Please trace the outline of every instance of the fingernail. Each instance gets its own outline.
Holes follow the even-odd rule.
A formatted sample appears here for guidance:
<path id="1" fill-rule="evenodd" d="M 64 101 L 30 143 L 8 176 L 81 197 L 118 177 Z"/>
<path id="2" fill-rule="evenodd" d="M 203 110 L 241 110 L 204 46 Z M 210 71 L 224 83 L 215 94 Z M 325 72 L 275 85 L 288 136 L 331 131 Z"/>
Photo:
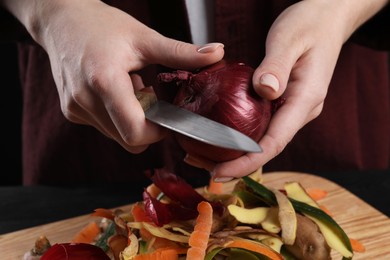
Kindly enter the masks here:
<path id="1" fill-rule="evenodd" d="M 267 74 L 263 74 L 260 78 L 260 84 L 266 86 L 267 86 L 273 90 L 273 91 L 277 92 L 279 88 L 279 82 L 277 78 L 274 75 L 266 73 Z"/>
<path id="2" fill-rule="evenodd" d="M 213 179 L 215 180 L 213 181 L 218 182 L 222 182 L 220 183 L 228 182 L 234 179 L 232 178 L 234 177 L 218 177 Z"/>
<path id="3" fill-rule="evenodd" d="M 217 48 L 222 47 L 223 49 L 224 45 L 221 43 L 209 43 L 204 45 L 203 45 L 198 48 L 197 51 L 197 52 L 202 53 L 209 53 L 215 51 Z"/>

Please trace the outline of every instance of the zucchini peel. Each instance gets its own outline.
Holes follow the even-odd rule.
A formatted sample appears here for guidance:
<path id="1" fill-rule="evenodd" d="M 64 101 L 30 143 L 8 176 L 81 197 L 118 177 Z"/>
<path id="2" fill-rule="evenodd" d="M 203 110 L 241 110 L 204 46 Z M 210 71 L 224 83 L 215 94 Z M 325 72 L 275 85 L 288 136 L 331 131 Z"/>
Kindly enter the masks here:
<path id="1" fill-rule="evenodd" d="M 332 217 L 319 208 L 315 207 L 303 202 L 296 200 L 292 198 L 289 198 L 293 206 L 296 211 L 301 213 L 313 220 L 318 226 L 325 238 L 329 246 L 338 252 L 343 256 L 343 259 L 352 259 L 353 255 L 352 247 L 350 241 L 348 237 L 344 231 Z M 277 205 L 277 201 L 274 193 L 263 185 L 257 182 L 250 178 L 246 177 L 242 177 L 243 182 L 255 193 L 265 202 L 271 206 Z"/>

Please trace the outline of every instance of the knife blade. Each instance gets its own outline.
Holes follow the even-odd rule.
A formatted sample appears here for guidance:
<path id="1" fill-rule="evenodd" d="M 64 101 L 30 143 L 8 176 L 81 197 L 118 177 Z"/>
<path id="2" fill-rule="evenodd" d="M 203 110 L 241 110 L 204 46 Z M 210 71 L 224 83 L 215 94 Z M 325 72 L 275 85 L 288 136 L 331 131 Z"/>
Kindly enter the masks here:
<path id="1" fill-rule="evenodd" d="M 247 152 L 262 152 L 262 148 L 254 140 L 240 132 L 232 128 L 182 108 L 176 106 L 165 101 L 158 100 L 154 93 L 140 91 L 136 91 L 135 93 L 144 110 L 146 118 L 152 122 L 169 129 L 189 137 L 208 144 L 224 148 Z"/>

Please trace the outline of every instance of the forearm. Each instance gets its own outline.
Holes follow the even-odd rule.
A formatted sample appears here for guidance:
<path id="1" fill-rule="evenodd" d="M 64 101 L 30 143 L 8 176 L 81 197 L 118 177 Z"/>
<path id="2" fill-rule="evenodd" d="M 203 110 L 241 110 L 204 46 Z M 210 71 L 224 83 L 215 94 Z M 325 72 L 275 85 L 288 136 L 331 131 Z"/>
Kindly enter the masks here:
<path id="1" fill-rule="evenodd" d="M 60 13 L 59 10 L 72 10 L 72 6 L 68 9 L 62 7 L 70 6 L 73 4 L 78 5 L 76 4 L 82 5 L 92 1 L 93 2 L 101 2 L 98 0 L 85 0 L 81 1 L 77 0 L 49 0 L 51 1 L 43 0 L 0 0 L 0 6 L 7 10 L 14 16 L 18 19 L 21 24 L 25 27 L 27 31 L 35 41 L 42 45 L 45 45 L 43 40 L 46 32 L 50 31 L 51 23 L 50 18 L 56 15 L 61 15 L 61 11 Z"/>
<path id="2" fill-rule="evenodd" d="M 334 11 L 334 19 L 338 19 L 343 22 L 338 23 L 343 25 L 344 32 L 343 39 L 345 42 L 357 29 L 383 9 L 390 1 L 388 0 L 369 0 L 371 1 L 363 0 L 336 0 L 332 1 L 326 0 L 312 0 L 324 5 L 331 5 L 330 10 Z"/>
<path id="3" fill-rule="evenodd" d="M 389 27 L 387 26 L 390 22 L 390 4 L 387 4 L 387 6 L 357 29 L 353 34 L 350 39 L 352 42 L 377 50 L 386 51 L 390 51 L 390 40 Z"/>
<path id="4" fill-rule="evenodd" d="M 33 31 L 38 27 L 34 25 L 37 23 L 37 17 L 39 16 L 37 13 L 38 8 L 36 7 L 40 4 L 44 3 L 46 1 L 34 0 L 0 0 L 0 7 L 6 10 L 17 19 L 20 23 L 27 31 L 29 35 L 35 39 L 36 33 Z"/>
<path id="5" fill-rule="evenodd" d="M 0 0 L 0 6 L 7 10 L 13 15 L 27 28 L 31 24 L 30 19 L 35 9 L 33 6 L 40 1 L 32 0 Z"/>
<path id="6" fill-rule="evenodd" d="M 389 2 L 389 0 L 372 0 L 368 1 L 364 0 L 346 0 L 341 4 L 345 6 L 346 10 L 349 10 L 349 16 L 352 21 L 355 21 L 351 25 L 350 32 L 352 33 L 363 24 L 366 22 L 386 6 Z"/>
<path id="7" fill-rule="evenodd" d="M 5 1 L 1 0 L 0 1 L 0 41 L 3 42 L 12 42 L 22 40 L 30 39 L 24 27 L 15 17 L 9 10 L 5 5 Z"/>

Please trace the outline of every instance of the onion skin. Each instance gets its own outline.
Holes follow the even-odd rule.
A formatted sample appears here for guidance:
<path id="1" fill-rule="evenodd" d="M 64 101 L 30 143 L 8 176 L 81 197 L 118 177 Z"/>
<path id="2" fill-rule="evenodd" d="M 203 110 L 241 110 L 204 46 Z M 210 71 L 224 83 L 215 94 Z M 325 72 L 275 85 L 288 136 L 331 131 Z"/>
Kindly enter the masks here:
<path id="1" fill-rule="evenodd" d="M 54 244 L 41 258 L 41 260 L 89 260 L 87 259 L 93 260 L 110 260 L 107 254 L 100 248 L 96 246 L 90 244 L 80 243 L 63 243 L 59 244 Z"/>
<path id="2" fill-rule="evenodd" d="M 265 133 L 272 115 L 272 103 L 256 94 L 252 84 L 253 68 L 243 63 L 223 60 L 215 64 L 201 69 L 193 73 L 186 71 L 175 71 L 171 73 L 160 73 L 158 76 L 158 81 L 161 85 L 174 83 L 178 85 L 179 89 L 173 103 L 178 106 L 235 129 L 250 137 L 257 143 Z M 183 149 L 189 154 L 205 158 L 215 162 L 222 162 L 232 160 L 242 156 L 245 152 L 218 147 L 195 140 L 180 134 L 175 134 L 178 142 Z"/>
<path id="3" fill-rule="evenodd" d="M 226 208 L 222 203 L 209 201 L 193 188 L 186 180 L 164 168 L 154 169 L 153 172 L 147 172 L 148 176 L 164 195 L 170 199 L 171 203 L 163 203 L 150 195 L 147 191 L 144 191 L 143 196 L 144 206 L 146 214 L 150 217 L 157 226 L 162 226 L 176 220 L 181 221 L 191 220 L 196 218 L 198 214 L 197 207 L 198 204 L 203 201 L 208 201 L 212 206 L 214 211 L 218 216 L 222 216 L 226 210 Z"/>

